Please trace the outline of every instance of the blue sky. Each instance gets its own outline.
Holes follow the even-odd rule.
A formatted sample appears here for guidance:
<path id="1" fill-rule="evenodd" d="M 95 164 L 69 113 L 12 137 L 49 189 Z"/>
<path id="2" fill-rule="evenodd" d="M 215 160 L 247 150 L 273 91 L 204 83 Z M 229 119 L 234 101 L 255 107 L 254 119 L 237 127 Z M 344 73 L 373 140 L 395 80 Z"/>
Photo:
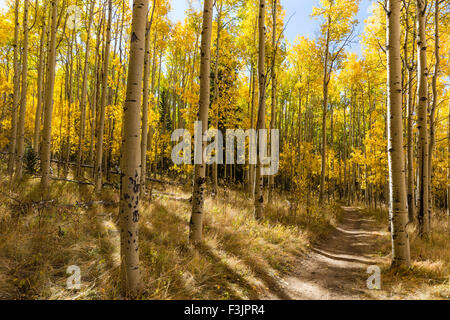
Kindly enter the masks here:
<path id="1" fill-rule="evenodd" d="M 286 30 L 286 36 L 289 41 L 293 42 L 297 36 L 307 36 L 313 39 L 319 30 L 319 22 L 316 20 L 311 18 L 310 16 L 313 6 L 318 6 L 319 0 L 281 0 L 281 2 L 286 11 L 286 20 L 293 16 Z M 185 11 L 188 7 L 189 0 L 172 0 L 172 11 L 169 15 L 173 21 L 184 20 L 184 15 Z M 370 9 L 374 0 L 362 0 L 361 3 L 359 12 L 357 17 L 360 23 L 358 30 L 358 34 L 362 34 L 364 27 L 364 21 L 369 15 Z M 359 43 L 353 43 L 349 49 L 349 51 L 359 54 L 361 53 L 361 48 Z M 0 8 L 4 8 L 6 5 L 6 0 L 0 0 Z M 191 0 L 196 7 L 199 7 L 200 0 Z"/>
<path id="2" fill-rule="evenodd" d="M 286 38 L 292 43 L 297 36 L 306 36 L 313 38 L 317 35 L 319 28 L 319 21 L 311 18 L 312 8 L 319 5 L 319 0 L 281 0 L 281 3 L 286 11 L 286 22 L 292 15 L 292 17 L 286 30 Z M 188 6 L 188 0 L 172 0 L 172 11 L 170 14 L 170 18 L 175 21 L 184 19 L 184 13 Z M 362 0 L 357 18 L 360 23 L 357 30 L 360 35 L 364 29 L 364 21 L 369 15 L 369 10 L 375 1 L 371 0 Z M 354 52 L 360 55 L 361 51 L 360 43 L 354 43 L 349 49 L 349 51 Z M 193 4 L 197 7 L 199 6 L 199 0 L 192 0 Z"/>

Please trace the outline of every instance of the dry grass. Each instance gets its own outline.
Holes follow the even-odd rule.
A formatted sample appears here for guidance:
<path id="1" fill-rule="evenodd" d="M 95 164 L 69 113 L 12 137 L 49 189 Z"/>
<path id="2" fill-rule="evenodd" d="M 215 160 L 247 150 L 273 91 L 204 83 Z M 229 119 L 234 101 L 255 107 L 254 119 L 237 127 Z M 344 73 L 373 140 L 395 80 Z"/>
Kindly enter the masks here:
<path id="1" fill-rule="evenodd" d="M 428 240 L 421 239 L 418 234 L 416 225 L 409 225 L 408 229 L 410 236 L 410 245 L 412 265 L 411 269 L 390 269 L 391 253 L 390 233 L 387 232 L 383 239 L 379 243 L 383 267 L 383 290 L 376 295 L 377 298 L 410 299 L 450 299 L 450 225 L 447 217 L 442 212 L 438 212 L 433 215 L 432 222 L 432 237 Z M 378 209 L 380 210 L 366 210 L 366 213 L 381 223 L 382 229 L 388 230 L 388 214 L 386 210 Z"/>
<path id="2" fill-rule="evenodd" d="M 303 208 L 289 211 L 286 201 L 279 197 L 266 209 L 266 219 L 262 222 L 254 221 L 252 203 L 240 191 L 228 191 L 219 194 L 216 199 L 207 198 L 205 205 L 205 241 L 201 247 L 192 247 L 188 242 L 188 224 L 191 206 L 189 202 L 174 200 L 165 196 L 158 196 L 151 203 L 143 200 L 140 227 L 140 250 L 142 274 L 144 286 L 143 299 L 256 299 L 269 290 L 276 293 L 280 276 L 289 271 L 294 262 L 318 236 L 328 231 L 335 217 L 313 208 L 307 215 Z M 119 268 L 119 235 L 117 231 L 117 209 L 98 206 L 92 208 L 68 207 L 63 205 L 92 200 L 92 188 L 71 183 L 53 182 L 49 198 L 56 200 L 46 208 L 22 204 L 40 201 L 38 180 L 27 180 L 16 186 L 14 193 L 9 193 L 6 177 L 0 186 L 0 232 L 2 239 L 0 243 L 0 299 L 121 299 L 118 288 Z M 67 277 L 66 270 L 71 264 L 81 267 L 82 287 L 79 291 L 66 290 Z M 156 186 L 155 189 L 189 198 L 189 188 Z M 106 190 L 102 199 L 118 202 L 118 194 L 111 190 Z"/>

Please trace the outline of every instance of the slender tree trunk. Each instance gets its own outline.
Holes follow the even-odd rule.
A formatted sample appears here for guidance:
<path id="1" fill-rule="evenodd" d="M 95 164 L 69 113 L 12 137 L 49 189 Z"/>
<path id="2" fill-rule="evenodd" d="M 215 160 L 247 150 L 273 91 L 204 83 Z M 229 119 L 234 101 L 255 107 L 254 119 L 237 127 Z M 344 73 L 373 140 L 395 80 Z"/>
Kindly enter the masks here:
<path id="1" fill-rule="evenodd" d="M 50 176 L 51 154 L 51 136 L 52 124 L 53 102 L 53 96 L 55 80 L 56 47 L 57 17 L 57 12 L 58 0 L 53 0 L 51 3 L 51 24 L 50 41 L 48 51 L 47 76 L 47 81 L 45 89 L 44 114 L 43 138 L 41 149 L 41 170 L 42 174 L 41 183 L 41 189 L 46 191 L 48 188 Z"/>
<path id="2" fill-rule="evenodd" d="M 89 72 L 88 68 L 89 64 L 90 44 L 90 35 L 93 18 L 95 4 L 95 0 L 91 0 L 87 29 L 87 33 L 85 57 L 84 64 L 83 77 L 81 97 L 80 108 L 81 110 L 80 129 L 78 146 L 77 165 L 77 171 L 76 169 L 77 176 L 81 176 L 81 167 L 83 160 L 83 145 L 85 136 L 86 116 L 87 93 L 88 81 L 88 76 Z"/>
<path id="3" fill-rule="evenodd" d="M 450 167 L 448 164 L 447 167 L 447 204 L 446 202 L 447 208 L 447 218 L 450 219 L 450 182 L 449 184 L 450 178 Z M 447 132 L 447 164 L 450 163 L 450 104 L 449 102 L 448 113 Z"/>
<path id="4" fill-rule="evenodd" d="M 273 49 L 273 55 L 272 59 L 273 59 L 271 74 L 272 78 L 271 107 L 271 115 L 270 128 L 271 130 L 275 129 L 275 125 L 277 102 L 277 79 L 275 69 L 276 64 L 277 40 L 276 38 L 277 34 L 276 30 L 277 26 L 277 0 L 273 0 L 272 5 L 273 15 L 272 19 L 273 19 L 272 41 Z M 272 174 L 269 178 L 269 183 L 268 204 L 272 203 L 273 192 L 274 182 L 274 177 Z M 271 144 L 273 143 L 272 138 L 272 134 L 270 134 L 271 140 Z"/>
<path id="5" fill-rule="evenodd" d="M 97 107 L 99 91 L 100 79 L 100 58 L 101 60 L 100 51 L 100 37 L 102 26 L 103 16 L 98 27 L 96 41 L 96 53 L 94 67 L 95 80 L 94 85 L 94 91 L 92 95 L 91 112 L 92 117 L 91 122 L 91 130 L 89 159 L 89 163 L 92 164 L 94 161 L 95 136 L 97 125 Z M 93 174 L 94 176 L 95 169 L 95 165 L 94 167 Z"/>
<path id="6" fill-rule="evenodd" d="M 63 173 L 66 178 L 69 172 L 69 168 L 71 145 L 71 110 L 73 102 L 73 63 L 74 59 L 73 52 L 73 44 L 75 40 L 75 27 L 72 32 L 72 36 L 69 42 L 68 39 L 68 66 L 69 70 L 65 72 L 69 74 L 66 78 L 66 98 L 68 102 L 67 105 L 67 123 L 66 125 L 67 129 L 65 151 L 65 158 L 64 169 Z"/>
<path id="7" fill-rule="evenodd" d="M 41 120 L 43 100 L 44 82 L 44 68 L 45 64 L 44 60 L 45 56 L 45 36 L 47 32 L 47 25 L 46 21 L 47 15 L 46 13 L 47 3 L 44 4 L 41 28 L 40 44 L 39 51 L 38 73 L 37 80 L 37 104 L 35 116 L 35 120 L 33 140 L 33 148 L 35 153 L 39 153 L 40 132 L 41 128 Z"/>
<path id="8" fill-rule="evenodd" d="M 144 70 L 143 89 L 142 117 L 141 149 L 141 195 L 145 194 L 146 185 L 147 159 L 148 130 L 148 116 L 149 94 L 149 83 L 151 66 L 150 65 L 150 48 L 151 28 L 153 20 L 154 13 L 156 0 L 154 0 L 152 6 L 152 10 L 150 19 L 147 23 L 146 31 L 145 46 Z"/>
<path id="9" fill-rule="evenodd" d="M 251 77 L 252 85 L 251 110 L 250 122 L 250 129 L 255 129 L 255 107 L 256 85 L 256 79 L 257 79 L 254 68 L 253 63 L 252 64 L 252 79 Z M 248 191 L 250 199 L 254 199 L 255 191 L 255 165 L 253 164 L 249 164 L 249 189 Z"/>
<path id="10" fill-rule="evenodd" d="M 437 82 L 440 71 L 440 47 L 439 24 L 439 4 L 441 0 L 435 0 L 435 14 L 434 18 L 435 30 L 435 60 L 434 71 L 432 79 L 432 97 L 433 97 L 430 114 L 430 130 L 429 151 L 428 174 L 429 181 L 428 184 L 428 194 L 430 216 L 429 217 L 430 221 L 429 223 L 431 227 L 431 211 L 433 206 L 432 199 L 432 189 L 431 191 L 433 176 L 433 155 L 436 143 L 436 118 L 435 120 L 438 101 Z"/>
<path id="11" fill-rule="evenodd" d="M 255 124 L 255 108 L 257 76 L 256 77 L 257 72 L 255 69 L 255 65 L 252 56 L 251 59 L 251 79 L 252 85 L 251 102 L 250 129 L 256 129 Z M 249 164 L 249 184 L 248 189 L 250 199 L 254 200 L 255 192 L 255 184 L 256 180 L 255 173 L 256 166 L 253 164 Z M 257 30 L 258 26 L 259 12 L 255 19 L 253 37 L 253 45 L 256 46 L 256 38 Z M 226 169 L 225 174 L 226 176 Z"/>
<path id="12" fill-rule="evenodd" d="M 100 192 L 102 188 L 102 171 L 103 151 L 103 147 L 105 120 L 105 112 L 108 87 L 108 73 L 109 63 L 110 49 L 111 35 L 112 13 L 112 0 L 108 0 L 108 23 L 106 33 L 106 39 L 104 57 L 102 73 L 102 91 L 99 115 L 99 118 L 97 134 L 97 140 L 96 153 L 94 174 L 95 192 Z"/>
<path id="13" fill-rule="evenodd" d="M 301 165 L 300 164 L 301 154 L 302 132 L 302 93 L 300 87 L 298 90 L 299 99 L 298 97 L 298 105 L 299 103 L 298 112 L 298 120 L 297 118 L 298 126 L 298 132 L 297 136 L 298 140 L 297 147 L 297 166 Z"/>
<path id="14" fill-rule="evenodd" d="M 22 83 L 21 96 L 18 129 L 17 158 L 16 156 L 16 179 L 21 179 L 23 174 L 23 160 L 25 144 L 24 136 L 27 98 L 28 64 L 28 18 L 29 2 L 28 0 L 24 0 L 23 25 L 23 40 L 22 63 Z"/>
<path id="15" fill-rule="evenodd" d="M 213 7 L 213 0 L 204 0 L 203 20 L 201 46 L 200 90 L 200 94 L 198 120 L 202 123 L 202 135 L 208 130 L 208 113 L 210 101 L 210 70 L 212 25 Z M 201 147 L 201 164 L 196 164 L 194 171 L 194 182 L 192 202 L 192 214 L 190 222 L 190 241 L 195 244 L 202 242 L 203 218 L 204 191 L 206 180 L 206 169 L 205 160 L 203 157 L 203 151 L 207 145 L 202 140 Z"/>
<path id="16" fill-rule="evenodd" d="M 390 197 L 390 210 L 391 230 L 393 261 L 393 265 L 398 266 L 410 266 L 410 256 L 409 239 L 406 227 L 408 222 L 405 177 L 403 142 L 402 113 L 401 59 L 400 50 L 400 14 L 401 0 L 389 0 L 388 27 L 388 44 L 387 48 L 388 64 L 388 141 L 388 147 L 390 187 L 389 193 Z"/>
<path id="17" fill-rule="evenodd" d="M 328 19 L 328 23 L 326 39 L 324 66 L 323 85 L 323 101 L 322 124 L 322 137 L 321 160 L 321 177 L 320 184 L 319 203 L 323 203 L 325 186 L 326 168 L 327 137 L 326 136 L 327 132 L 326 123 L 327 116 L 328 98 L 328 88 L 329 80 L 330 76 L 328 70 L 329 49 L 330 35 L 330 16 Z"/>
<path id="18" fill-rule="evenodd" d="M 414 189 L 414 147 L 413 143 L 414 139 L 413 124 L 414 110 L 413 95 L 413 77 L 415 46 L 413 45 L 413 50 L 411 58 L 411 64 L 408 60 L 409 58 L 407 45 L 408 45 L 409 32 L 406 32 L 405 47 L 405 60 L 407 68 L 407 116 L 407 160 L 408 168 L 407 166 L 408 173 L 407 177 L 408 197 L 408 217 L 410 222 L 414 221 L 416 214 L 416 207 Z M 409 30 L 409 11 L 407 9 L 406 16 L 406 30 Z M 407 8 L 409 8 L 409 4 Z"/>
<path id="19" fill-rule="evenodd" d="M 12 177 L 14 170 L 15 159 L 16 155 L 17 137 L 17 116 L 19 107 L 20 99 L 20 86 L 19 63 L 18 64 L 19 47 L 19 0 L 15 0 L 15 5 L 14 9 L 15 13 L 14 43 L 14 55 L 13 60 L 14 70 L 13 83 L 14 87 L 12 112 L 11 131 L 9 151 L 8 174 Z"/>
<path id="20" fill-rule="evenodd" d="M 140 182 L 141 167 L 140 144 L 140 113 L 141 103 L 143 66 L 145 51 L 145 32 L 147 20 L 148 0 L 134 0 L 133 6 L 129 63 L 126 97 L 123 116 L 124 123 L 123 132 L 121 171 L 121 186 L 120 209 L 119 217 L 121 230 L 121 261 L 122 289 L 127 295 L 136 296 L 141 287 L 139 267 L 138 226 L 139 218 Z"/>
<path id="21" fill-rule="evenodd" d="M 259 105 L 257 127 L 257 131 L 260 132 L 265 129 L 265 111 L 266 99 L 265 95 L 266 91 L 265 57 L 265 6 L 265 0 L 259 0 L 259 16 L 258 20 L 259 38 L 258 72 L 259 84 Z M 258 152 L 256 172 L 256 182 L 254 206 L 255 210 L 255 218 L 260 221 L 263 218 L 264 210 L 264 197 L 263 188 L 262 163 Z M 258 151 L 259 151 L 261 147 L 260 143 L 258 143 Z"/>
<path id="22" fill-rule="evenodd" d="M 218 74 L 219 68 L 220 46 L 221 22 L 223 3 L 223 1 L 221 0 L 218 6 L 217 32 L 216 47 L 215 67 L 214 74 L 214 97 L 212 102 L 216 104 L 217 112 L 216 117 L 216 122 L 215 126 L 218 131 L 219 127 L 219 79 Z M 216 196 L 218 192 L 218 165 L 217 161 L 214 161 L 213 168 L 213 192 Z"/>
<path id="23" fill-rule="evenodd" d="M 429 169 L 428 165 L 429 159 L 427 110 L 428 112 L 428 81 L 427 52 L 426 27 L 426 9 L 424 0 L 417 0 L 418 38 L 417 42 L 418 50 L 418 97 L 419 101 L 418 110 L 418 120 L 419 142 L 418 146 L 419 174 L 419 185 L 418 210 L 419 232 L 424 239 L 428 237 L 430 232 L 429 217 L 429 190 L 428 186 L 429 180 Z"/>

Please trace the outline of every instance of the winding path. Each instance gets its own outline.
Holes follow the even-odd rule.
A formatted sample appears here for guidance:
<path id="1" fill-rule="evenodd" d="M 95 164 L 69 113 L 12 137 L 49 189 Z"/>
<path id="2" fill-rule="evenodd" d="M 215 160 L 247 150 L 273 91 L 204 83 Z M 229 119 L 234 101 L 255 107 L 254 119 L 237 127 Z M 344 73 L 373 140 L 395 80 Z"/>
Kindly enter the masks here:
<path id="1" fill-rule="evenodd" d="M 367 270 L 368 266 L 377 264 L 376 249 L 376 243 L 380 236 L 379 230 L 377 230 L 375 221 L 368 218 L 355 208 L 345 207 L 345 214 L 336 228 L 324 239 L 313 247 L 311 251 L 299 261 L 298 266 L 294 272 L 282 279 L 278 289 L 266 298 L 271 299 L 277 299 L 288 296 L 292 299 L 299 300 L 334 300 L 363 299 L 368 298 L 366 282 L 368 277 Z"/>

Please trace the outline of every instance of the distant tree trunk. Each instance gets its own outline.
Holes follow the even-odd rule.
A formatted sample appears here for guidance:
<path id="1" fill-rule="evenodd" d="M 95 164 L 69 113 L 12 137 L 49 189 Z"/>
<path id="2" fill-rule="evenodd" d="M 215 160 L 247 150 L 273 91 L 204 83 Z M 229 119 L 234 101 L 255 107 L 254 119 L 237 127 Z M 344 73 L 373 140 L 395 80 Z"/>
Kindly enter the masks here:
<path id="1" fill-rule="evenodd" d="M 448 113 L 447 132 L 447 163 L 450 163 L 450 104 L 449 102 Z M 450 219 L 450 182 L 449 184 L 450 178 L 450 166 L 447 166 L 447 214 L 447 218 Z"/>
<path id="2" fill-rule="evenodd" d="M 48 189 L 50 176 L 51 154 L 51 137 L 52 123 L 53 101 L 53 96 L 55 80 L 56 47 L 57 17 L 57 12 L 58 0 L 53 0 L 51 3 L 51 23 L 50 42 L 48 50 L 47 77 L 47 81 L 45 89 L 44 114 L 43 139 L 41 149 L 41 170 L 42 174 L 41 183 L 41 187 L 44 192 Z"/>
<path id="3" fill-rule="evenodd" d="M 68 64 L 67 66 L 69 70 L 66 70 L 66 98 L 68 102 L 67 107 L 67 123 L 66 125 L 67 129 L 65 149 L 65 158 L 64 169 L 63 173 L 66 178 L 69 172 L 69 167 L 71 147 L 71 110 L 73 102 L 73 63 L 74 59 L 73 52 L 73 46 L 75 39 L 75 29 L 74 27 L 70 41 L 68 40 Z"/>
<path id="4" fill-rule="evenodd" d="M 320 184 L 319 203 L 323 203 L 324 195 L 325 184 L 326 170 L 326 165 L 327 133 L 326 122 L 327 118 L 328 96 L 330 75 L 328 71 L 329 52 L 330 34 L 330 23 L 331 25 L 330 17 L 328 17 L 328 22 L 326 38 L 324 66 L 323 85 L 323 101 L 322 124 L 322 137 L 321 160 L 321 177 Z"/>
<path id="5" fill-rule="evenodd" d="M 94 67 L 95 80 L 94 83 L 94 91 L 92 95 L 91 112 L 92 117 L 91 122 L 91 134 L 90 141 L 89 162 L 91 164 L 93 164 L 94 160 L 95 136 L 97 125 L 97 107 L 99 91 L 100 81 L 100 58 L 101 60 L 100 51 L 100 33 L 101 35 L 103 16 L 98 26 L 96 37 L 96 51 Z M 94 177 L 95 167 L 94 165 L 93 175 Z"/>
<path id="6" fill-rule="evenodd" d="M 251 97 L 251 104 L 250 129 L 255 129 L 255 105 L 256 85 L 256 79 L 257 79 L 255 70 L 254 69 L 253 63 L 252 62 L 251 71 L 252 90 Z M 249 180 L 248 191 L 250 199 L 254 199 L 255 189 L 255 165 L 249 163 Z"/>
<path id="7" fill-rule="evenodd" d="M 276 63 L 276 57 L 277 47 L 276 49 L 277 41 L 276 37 L 277 33 L 276 31 L 277 25 L 277 0 L 273 0 L 272 4 L 273 16 L 272 44 L 273 46 L 272 68 L 271 72 L 272 80 L 271 113 L 270 130 L 275 129 L 276 112 L 277 102 L 277 81 L 275 69 Z M 272 174 L 269 178 L 269 184 L 268 203 L 272 203 L 273 190 L 274 184 L 274 177 Z M 272 134 L 270 134 L 271 140 L 271 144 L 273 143 L 272 138 Z"/>
<path id="8" fill-rule="evenodd" d="M 25 128 L 26 106 L 27 102 L 28 60 L 28 18 L 29 2 L 28 0 L 24 0 L 23 25 L 23 39 L 22 62 L 22 83 L 21 96 L 18 129 L 17 158 L 16 156 L 16 179 L 21 179 L 23 174 L 23 160 L 25 144 L 24 135 Z"/>
<path id="9" fill-rule="evenodd" d="M 145 50 L 145 32 L 147 21 L 148 0 L 134 0 L 133 6 L 129 63 L 126 97 L 123 113 L 123 134 L 121 172 L 121 191 L 119 216 L 121 232 L 121 270 L 122 290 L 129 296 L 136 296 L 141 288 L 141 284 L 139 268 L 139 257 L 138 234 L 139 211 L 141 162 L 140 147 L 140 116 L 143 66 Z M 111 9 L 111 0 L 108 1 Z"/>
<path id="10" fill-rule="evenodd" d="M 429 181 L 429 166 L 428 168 L 429 157 L 427 117 L 428 105 L 428 81 L 427 52 L 426 25 L 426 9 L 424 0 L 417 0 L 418 38 L 417 42 L 418 50 L 418 97 L 419 101 L 418 110 L 418 120 L 419 142 L 418 146 L 419 176 L 418 218 L 419 224 L 419 232 L 422 238 L 427 238 L 430 232 L 429 205 L 429 189 L 428 185 Z"/>
<path id="11" fill-rule="evenodd" d="M 250 58 L 251 62 L 251 104 L 250 125 L 250 129 L 256 129 L 255 124 L 255 101 L 256 93 L 257 75 L 256 77 L 257 72 L 255 69 L 255 65 L 252 57 Z M 248 191 L 250 199 L 254 199 L 255 191 L 255 172 L 256 166 L 249 163 L 249 180 Z M 256 37 L 258 25 L 258 19 L 259 11 L 255 18 L 253 37 L 253 45 L 256 46 Z"/>
<path id="12" fill-rule="evenodd" d="M 265 57 L 265 0 L 259 0 L 259 10 L 258 25 L 259 33 L 258 67 L 259 89 L 259 105 L 257 127 L 257 131 L 264 130 L 265 128 L 265 109 L 266 99 L 265 95 L 266 91 Z M 258 152 L 256 172 L 256 182 L 254 206 L 255 212 L 255 218 L 260 221 L 263 217 L 264 207 L 263 180 L 262 171 L 262 163 Z M 261 147 L 260 143 L 258 143 L 258 151 Z"/>
<path id="13" fill-rule="evenodd" d="M 109 63 L 110 49 L 111 35 L 112 13 L 112 0 L 108 0 L 108 21 L 106 33 L 106 39 L 104 55 L 102 74 L 102 91 L 100 107 L 99 114 L 99 118 L 97 134 L 97 140 L 96 153 L 94 175 L 95 188 L 95 192 L 100 192 L 102 188 L 102 171 L 103 151 L 103 147 L 105 120 L 105 112 L 108 87 L 108 73 Z"/>
<path id="14" fill-rule="evenodd" d="M 87 93 L 88 81 L 88 75 L 89 71 L 88 68 L 89 64 L 90 44 L 90 35 L 93 18 L 95 3 L 95 1 L 91 0 L 91 3 L 89 11 L 89 18 L 88 18 L 86 46 L 84 65 L 81 98 L 80 106 L 81 112 L 79 140 L 78 144 L 77 167 L 77 171 L 76 169 L 77 176 L 81 176 L 81 167 L 83 160 L 83 145 L 85 136 L 86 116 Z"/>
<path id="15" fill-rule="evenodd" d="M 19 49 L 19 8 L 19 0 L 15 0 L 15 4 L 14 8 L 15 14 L 14 42 L 14 55 L 13 60 L 14 70 L 13 83 L 14 87 L 13 98 L 12 114 L 11 129 L 11 133 L 9 149 L 9 153 L 8 172 L 11 177 L 14 172 L 14 167 L 16 154 L 17 138 L 17 117 L 20 100 L 20 84 L 19 65 L 18 61 Z"/>
<path id="16" fill-rule="evenodd" d="M 436 112 L 438 101 L 437 82 L 440 71 L 440 47 L 439 24 L 439 3 L 443 0 L 435 0 L 435 15 L 434 19 L 435 29 L 435 58 L 434 73 L 432 79 L 432 97 L 433 97 L 430 114 L 430 132 L 429 151 L 428 174 L 429 181 L 428 184 L 428 191 L 429 209 L 430 214 L 433 206 L 432 199 L 432 189 L 431 191 L 433 176 L 433 155 L 436 143 L 436 131 Z M 431 213 L 429 217 L 431 219 Z M 431 226 L 431 221 L 429 222 Z"/>
<path id="17" fill-rule="evenodd" d="M 221 20 L 222 14 L 223 2 L 224 1 L 220 1 L 220 5 L 218 7 L 217 31 L 216 48 L 215 66 L 214 75 L 214 94 L 213 103 L 215 103 L 217 108 L 217 117 L 215 126 L 218 131 L 219 127 L 219 81 L 218 72 L 219 68 L 220 46 Z M 213 192 L 216 196 L 218 192 L 218 164 L 216 160 L 213 165 Z"/>
<path id="18" fill-rule="evenodd" d="M 405 61 L 407 68 L 407 113 L 407 169 L 408 207 L 408 217 L 410 222 L 413 222 L 416 215 L 416 207 L 414 189 L 414 145 L 413 119 L 414 115 L 413 90 L 413 76 L 415 47 L 414 44 L 411 59 L 411 63 L 409 62 L 408 47 L 409 32 L 406 32 L 405 41 Z M 406 10 L 406 30 L 409 30 L 409 18 L 408 14 L 409 4 Z"/>
<path id="19" fill-rule="evenodd" d="M 213 6 L 213 0 L 205 0 L 204 3 L 202 32 L 201 43 L 200 94 L 198 120 L 202 123 L 202 133 L 204 134 L 208 129 L 208 113 L 210 101 L 210 67 L 212 26 Z M 203 157 L 203 151 L 206 146 L 204 140 L 201 144 L 201 153 L 202 155 L 201 164 L 196 164 L 194 171 L 194 183 L 192 201 L 192 214 L 190 222 L 190 242 L 196 244 L 202 242 L 203 220 L 204 190 L 206 181 L 206 169 L 205 160 Z"/>
<path id="20" fill-rule="evenodd" d="M 47 32 L 47 25 L 46 20 L 47 16 L 46 12 L 47 4 L 46 2 L 44 5 L 42 18 L 41 31 L 39 53 L 38 69 L 37 82 L 37 104 L 35 116 L 35 120 L 33 140 L 33 148 L 36 153 L 39 153 L 40 133 L 43 98 L 44 85 L 44 68 L 45 64 L 44 60 L 45 56 L 45 36 Z"/>
<path id="21" fill-rule="evenodd" d="M 143 91 L 142 116 L 142 122 L 141 145 L 141 195 L 145 194 L 146 185 L 147 161 L 148 128 L 148 116 L 149 94 L 150 65 L 150 47 L 151 29 L 155 7 L 156 0 L 154 0 L 152 6 L 152 10 L 150 19 L 147 23 L 145 39 L 145 47 L 144 68 Z"/>
<path id="22" fill-rule="evenodd" d="M 388 125 L 388 147 L 390 187 L 389 193 L 390 199 L 389 211 L 390 211 L 393 265 L 398 266 L 410 266 L 410 256 L 409 239 L 406 227 L 408 222 L 405 177 L 403 142 L 402 113 L 402 97 L 400 41 L 400 14 L 401 0 L 389 0 L 387 20 L 388 38 L 387 54 L 388 60 Z"/>

